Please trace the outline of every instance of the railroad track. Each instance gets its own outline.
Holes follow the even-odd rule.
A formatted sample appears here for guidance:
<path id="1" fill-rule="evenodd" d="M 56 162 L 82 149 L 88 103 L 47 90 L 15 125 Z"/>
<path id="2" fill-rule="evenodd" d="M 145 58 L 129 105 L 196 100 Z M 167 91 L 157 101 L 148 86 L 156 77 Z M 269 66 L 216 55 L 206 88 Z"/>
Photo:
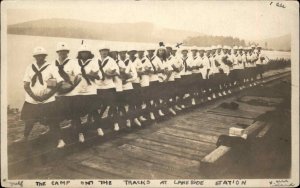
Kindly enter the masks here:
<path id="1" fill-rule="evenodd" d="M 8 165 L 9 173 L 9 177 L 16 177 L 28 171 L 28 167 L 32 168 L 58 160 L 72 154 L 71 159 L 74 159 L 71 165 L 67 165 L 68 169 L 84 176 L 77 169 L 84 169 L 86 177 L 93 176 L 97 171 L 99 176 L 108 178 L 112 177 L 121 178 L 123 171 L 115 172 L 114 167 L 106 164 L 110 161 L 121 166 L 126 171 L 126 163 L 134 165 L 135 172 L 127 173 L 124 177 L 146 177 L 146 173 L 151 173 L 151 170 L 155 171 L 157 176 L 164 174 L 166 178 L 177 177 L 181 173 L 185 177 L 194 177 L 192 167 L 198 164 L 201 159 L 215 148 L 216 139 L 222 134 L 227 134 L 230 126 L 246 126 L 250 125 L 254 118 L 267 109 L 267 108 L 251 106 L 258 112 L 246 112 L 251 115 L 246 118 L 241 115 L 236 116 L 209 110 L 216 108 L 221 103 L 225 101 L 231 101 L 244 95 L 247 91 L 255 89 L 254 87 L 241 91 L 234 91 L 233 94 L 204 104 L 200 104 L 187 110 L 181 114 L 171 119 L 165 118 L 160 120 L 151 126 L 147 123 L 143 128 L 135 127 L 127 130 L 123 126 L 119 132 L 106 128 L 104 137 L 100 137 L 96 135 L 96 131 L 87 128 L 85 135 L 86 139 L 85 143 L 80 144 L 69 129 L 64 130 L 68 145 L 63 149 L 56 149 L 49 135 L 44 135 L 34 140 L 32 140 L 30 144 L 18 143 L 8 146 L 8 155 L 9 161 Z M 271 85 L 281 80 L 290 76 L 290 68 L 283 71 L 279 71 L 269 75 L 264 79 L 265 85 Z M 95 147 L 106 152 L 97 152 L 95 155 L 101 156 L 101 160 L 97 159 L 83 160 L 85 155 L 88 158 L 92 155 Z M 181 166 L 187 163 L 190 169 L 172 168 L 172 162 Z M 138 169 L 144 165 L 148 165 L 150 170 L 142 172 Z M 170 159 L 169 162 L 158 157 L 161 153 Z M 81 156 L 83 151 L 88 154 Z M 74 156 L 78 153 L 79 160 Z M 124 158 L 124 151 L 127 155 Z M 184 119 L 190 119 L 188 122 Z M 239 114 L 243 114 L 242 110 Z M 246 105 L 245 108 L 250 108 Z"/>

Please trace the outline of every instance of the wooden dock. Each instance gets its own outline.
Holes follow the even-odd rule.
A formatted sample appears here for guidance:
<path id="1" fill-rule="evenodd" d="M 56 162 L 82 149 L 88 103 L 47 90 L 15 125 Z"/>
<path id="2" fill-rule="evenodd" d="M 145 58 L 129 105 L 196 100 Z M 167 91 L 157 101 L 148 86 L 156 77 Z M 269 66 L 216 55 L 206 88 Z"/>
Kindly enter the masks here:
<path id="1" fill-rule="evenodd" d="M 250 90 L 257 90 L 257 88 L 252 88 L 247 91 L 212 102 L 183 113 L 166 120 L 139 128 L 134 128 L 134 131 L 124 131 L 108 134 L 110 138 L 94 140 L 91 147 L 83 149 L 73 148 L 68 150 L 73 150 L 68 156 L 55 159 L 54 161 L 43 164 L 23 174 L 12 175 L 12 177 L 20 178 L 33 179 L 39 178 L 44 179 L 66 179 L 105 178 L 112 179 L 127 178 L 168 179 L 185 178 L 189 179 L 194 178 L 205 178 L 205 174 L 201 171 L 202 164 L 201 159 L 216 149 L 216 142 L 220 135 L 228 135 L 229 129 L 231 127 L 245 128 L 252 124 L 256 117 L 268 111 L 274 110 L 282 99 L 280 95 L 276 96 L 269 96 L 262 92 L 252 92 L 256 95 L 248 95 Z M 240 105 L 237 110 L 225 109 L 219 105 L 224 102 L 234 102 Z M 278 79 L 289 79 L 290 74 L 287 73 Z M 268 89 L 267 84 L 260 90 Z"/>

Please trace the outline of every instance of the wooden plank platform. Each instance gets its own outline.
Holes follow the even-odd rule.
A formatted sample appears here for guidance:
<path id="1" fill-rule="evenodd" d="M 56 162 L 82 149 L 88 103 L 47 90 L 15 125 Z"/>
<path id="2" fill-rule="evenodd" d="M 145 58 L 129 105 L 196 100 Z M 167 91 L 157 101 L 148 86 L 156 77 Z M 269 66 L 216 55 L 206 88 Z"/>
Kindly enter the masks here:
<path id="1" fill-rule="evenodd" d="M 143 127 L 130 132 L 123 132 L 112 135 L 114 137 L 107 142 L 99 140 L 99 144 L 93 146 L 83 150 L 77 150 L 74 153 L 63 158 L 33 169 L 29 172 L 22 175 L 17 175 L 13 178 L 65 178 L 69 179 L 90 178 L 111 178 L 109 179 L 124 178 L 170 179 L 177 178 L 203 178 L 204 176 L 200 168 L 202 164 L 201 159 L 211 152 L 216 149 L 216 142 L 219 136 L 223 134 L 228 134 L 230 127 L 238 127 L 251 125 L 256 117 L 275 108 L 272 106 L 249 105 L 246 100 L 238 100 L 235 98 L 224 99 L 225 102 L 235 102 L 239 103 L 239 110 L 233 111 L 217 106 L 208 106 L 205 110 L 201 109 L 196 109 L 161 122 Z M 269 100 L 267 97 L 261 96 L 260 100 Z"/>

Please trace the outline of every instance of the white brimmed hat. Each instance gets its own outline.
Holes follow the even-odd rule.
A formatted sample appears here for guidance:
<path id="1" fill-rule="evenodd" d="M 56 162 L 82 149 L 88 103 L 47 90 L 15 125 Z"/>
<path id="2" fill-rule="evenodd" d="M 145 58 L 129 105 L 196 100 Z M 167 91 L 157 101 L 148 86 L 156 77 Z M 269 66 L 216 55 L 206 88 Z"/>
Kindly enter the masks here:
<path id="1" fill-rule="evenodd" d="M 186 46 L 182 46 L 179 48 L 181 52 L 184 51 L 189 51 L 189 48 Z"/>
<path id="2" fill-rule="evenodd" d="M 217 45 L 216 49 L 217 48 L 218 49 L 222 49 L 222 46 L 221 45 Z"/>
<path id="3" fill-rule="evenodd" d="M 35 47 L 33 51 L 33 56 L 40 55 L 47 55 L 47 53 L 45 49 L 46 48 L 40 47 Z"/>
<path id="4" fill-rule="evenodd" d="M 160 46 L 156 49 L 158 50 L 161 49 L 166 50 L 166 47 L 164 46 Z"/>
<path id="5" fill-rule="evenodd" d="M 205 47 L 198 47 L 198 51 L 206 51 Z"/>
<path id="6" fill-rule="evenodd" d="M 57 45 L 56 52 L 61 51 L 70 51 L 69 47 L 68 47 L 67 43 L 63 42 L 59 42 Z"/>
<path id="7" fill-rule="evenodd" d="M 174 48 L 173 45 L 169 44 L 166 44 L 165 47 L 168 48 L 174 49 L 172 48 Z"/>
<path id="8" fill-rule="evenodd" d="M 238 50 L 239 49 L 238 46 L 234 46 L 233 48 L 234 50 Z"/>
<path id="9" fill-rule="evenodd" d="M 91 52 L 90 48 L 85 44 L 82 44 L 79 49 L 78 52 L 82 52 L 86 51 L 87 52 Z"/>
<path id="10" fill-rule="evenodd" d="M 211 45 L 211 50 L 216 50 L 217 48 L 217 47 L 213 45 L 212 47 Z"/>
<path id="11" fill-rule="evenodd" d="M 230 49 L 232 48 L 230 47 L 225 45 L 224 47 L 223 45 L 223 49 L 231 50 Z"/>
<path id="12" fill-rule="evenodd" d="M 192 51 L 198 51 L 198 47 L 197 46 L 193 46 L 189 49 Z"/>
<path id="13" fill-rule="evenodd" d="M 141 46 L 140 45 L 137 49 L 137 51 L 144 51 L 145 52 L 146 51 L 145 47 Z"/>
<path id="14" fill-rule="evenodd" d="M 98 48 L 99 51 L 104 50 L 110 50 L 110 48 L 107 44 L 103 43 L 105 44 L 101 44 Z"/>
<path id="15" fill-rule="evenodd" d="M 133 48 L 129 49 L 128 48 L 127 53 L 134 52 L 136 53 L 138 51 L 135 49 L 131 49 Z"/>
<path id="16" fill-rule="evenodd" d="M 206 46 L 205 51 L 211 51 L 212 50 L 211 47 L 207 47 Z"/>
<path id="17" fill-rule="evenodd" d="M 244 48 L 241 46 L 239 46 L 239 50 L 243 50 Z"/>

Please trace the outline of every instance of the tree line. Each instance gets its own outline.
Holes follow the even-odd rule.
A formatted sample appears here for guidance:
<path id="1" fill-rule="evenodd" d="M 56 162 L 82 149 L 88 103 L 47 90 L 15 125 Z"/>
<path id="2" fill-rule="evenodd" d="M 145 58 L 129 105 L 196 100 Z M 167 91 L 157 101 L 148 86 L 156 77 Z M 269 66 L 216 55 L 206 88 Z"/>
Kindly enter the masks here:
<path id="1" fill-rule="evenodd" d="M 184 44 L 187 45 L 208 47 L 213 45 L 217 45 L 240 46 L 246 46 L 246 44 L 245 40 L 243 40 L 229 36 L 229 37 L 220 36 L 202 35 L 204 36 L 188 37 L 188 38 L 184 40 Z M 251 43 L 247 44 L 248 45 Z"/>

